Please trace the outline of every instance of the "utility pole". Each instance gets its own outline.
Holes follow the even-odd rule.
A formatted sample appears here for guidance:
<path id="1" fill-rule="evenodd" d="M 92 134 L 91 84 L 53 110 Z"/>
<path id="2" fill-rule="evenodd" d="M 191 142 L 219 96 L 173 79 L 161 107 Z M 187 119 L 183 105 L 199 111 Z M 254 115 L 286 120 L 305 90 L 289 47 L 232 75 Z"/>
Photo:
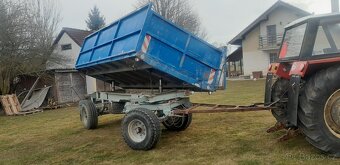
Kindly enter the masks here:
<path id="1" fill-rule="evenodd" d="M 332 9 L 332 13 L 339 13 L 339 0 L 331 0 Z"/>

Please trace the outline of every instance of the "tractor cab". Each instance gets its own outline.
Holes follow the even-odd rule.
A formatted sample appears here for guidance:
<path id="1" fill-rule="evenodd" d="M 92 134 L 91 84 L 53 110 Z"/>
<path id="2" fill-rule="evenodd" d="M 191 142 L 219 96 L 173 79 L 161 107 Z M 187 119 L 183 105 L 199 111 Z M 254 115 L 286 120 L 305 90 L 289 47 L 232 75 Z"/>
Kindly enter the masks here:
<path id="1" fill-rule="evenodd" d="M 275 63 L 271 64 L 268 71 L 284 78 L 289 79 L 292 74 L 297 74 L 303 77 L 316 70 L 325 65 L 332 65 L 332 64 L 340 61 L 340 14 L 325 14 L 323 15 L 314 15 L 305 17 L 297 20 L 286 26 L 284 35 L 279 54 L 279 60 Z"/>

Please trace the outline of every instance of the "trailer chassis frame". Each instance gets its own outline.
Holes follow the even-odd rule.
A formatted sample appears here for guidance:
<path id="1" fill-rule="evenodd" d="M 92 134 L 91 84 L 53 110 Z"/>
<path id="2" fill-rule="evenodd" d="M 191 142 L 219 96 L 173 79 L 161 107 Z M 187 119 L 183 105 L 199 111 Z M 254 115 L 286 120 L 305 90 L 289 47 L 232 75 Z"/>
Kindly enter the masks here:
<path id="1" fill-rule="evenodd" d="M 176 91 L 174 92 L 163 93 L 155 95 L 135 94 L 118 93 L 112 92 L 98 92 L 94 93 L 90 96 L 92 101 L 96 106 L 97 110 L 102 111 L 106 111 L 109 109 L 109 105 L 113 103 L 120 103 L 124 104 L 124 108 L 121 113 L 127 113 L 135 109 L 140 108 L 144 108 L 152 111 L 156 111 L 160 113 L 164 116 L 170 116 L 174 114 L 170 112 L 174 109 L 174 108 L 184 104 L 190 103 L 189 96 L 191 92 L 185 91 Z M 99 115 L 103 115 L 108 113 L 102 113 Z"/>
<path id="2" fill-rule="evenodd" d="M 263 103 L 257 103 L 250 105 L 246 106 L 232 105 L 210 104 L 195 103 L 191 103 L 189 97 L 192 93 L 189 91 L 177 91 L 171 92 L 158 94 L 154 95 L 136 94 L 132 94 L 109 92 L 96 92 L 90 95 L 92 101 L 96 106 L 97 110 L 102 111 L 106 111 L 109 105 L 113 103 L 120 103 L 124 104 L 124 108 L 121 112 L 125 114 L 135 109 L 140 108 L 144 108 L 162 114 L 158 116 L 166 117 L 171 116 L 181 116 L 186 114 L 199 113 L 212 113 L 235 112 L 258 111 L 270 110 L 274 108 L 274 103 L 267 105 Z M 175 108 L 185 104 L 191 104 L 192 106 L 186 109 L 177 109 Z M 108 113 L 99 113 L 99 115 L 103 115 Z"/>

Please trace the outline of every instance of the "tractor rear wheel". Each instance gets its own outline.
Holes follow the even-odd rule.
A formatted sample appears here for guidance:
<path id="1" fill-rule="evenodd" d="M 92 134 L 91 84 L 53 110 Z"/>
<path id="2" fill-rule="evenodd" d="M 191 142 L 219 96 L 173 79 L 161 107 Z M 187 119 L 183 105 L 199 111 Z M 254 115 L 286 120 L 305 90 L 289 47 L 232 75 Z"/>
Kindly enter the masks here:
<path id="1" fill-rule="evenodd" d="M 340 82 L 340 66 L 335 66 L 318 72 L 312 77 L 308 81 L 305 86 L 305 88 L 301 95 L 299 100 L 299 104 L 300 108 L 298 112 L 299 121 L 298 126 L 306 136 L 307 141 L 317 148 L 336 157 L 340 157 Z"/>
<path id="2" fill-rule="evenodd" d="M 272 95 L 271 93 L 272 98 L 271 102 L 275 102 L 279 100 L 280 100 L 279 102 L 274 105 L 279 108 L 273 109 L 271 110 L 272 114 L 276 119 L 278 122 L 282 123 L 286 123 L 287 119 L 286 115 L 287 111 L 288 90 L 289 84 L 289 80 L 281 78 L 278 78 L 272 87 Z"/>

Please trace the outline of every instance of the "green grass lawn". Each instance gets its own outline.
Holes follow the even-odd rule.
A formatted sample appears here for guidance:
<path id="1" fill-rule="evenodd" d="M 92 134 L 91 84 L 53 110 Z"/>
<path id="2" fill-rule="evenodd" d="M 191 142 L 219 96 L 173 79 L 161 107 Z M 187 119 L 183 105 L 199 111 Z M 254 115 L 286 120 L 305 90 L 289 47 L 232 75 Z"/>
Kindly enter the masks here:
<path id="1" fill-rule="evenodd" d="M 302 136 L 280 143 L 275 140 L 283 135 L 284 131 L 271 134 L 266 134 L 266 129 L 276 123 L 270 112 L 265 111 L 257 112 L 206 114 L 194 114 L 193 123 L 185 132 L 170 132 L 163 130 L 161 139 L 156 148 L 150 151 L 133 151 L 124 143 L 121 135 L 120 125 L 123 115 L 110 115 L 99 117 L 99 128 L 95 130 L 85 130 L 80 123 L 77 107 L 49 111 L 27 116 L 10 117 L 0 116 L 0 164 L 189 164 L 316 164 L 340 164 L 340 159 L 331 158 L 324 155 L 307 143 Z M 192 102 L 227 104 L 250 104 L 256 102 L 262 102 L 264 93 L 264 81 L 229 81 L 228 91 L 220 91 L 211 95 L 204 93 L 197 93 L 192 96 Z"/>

